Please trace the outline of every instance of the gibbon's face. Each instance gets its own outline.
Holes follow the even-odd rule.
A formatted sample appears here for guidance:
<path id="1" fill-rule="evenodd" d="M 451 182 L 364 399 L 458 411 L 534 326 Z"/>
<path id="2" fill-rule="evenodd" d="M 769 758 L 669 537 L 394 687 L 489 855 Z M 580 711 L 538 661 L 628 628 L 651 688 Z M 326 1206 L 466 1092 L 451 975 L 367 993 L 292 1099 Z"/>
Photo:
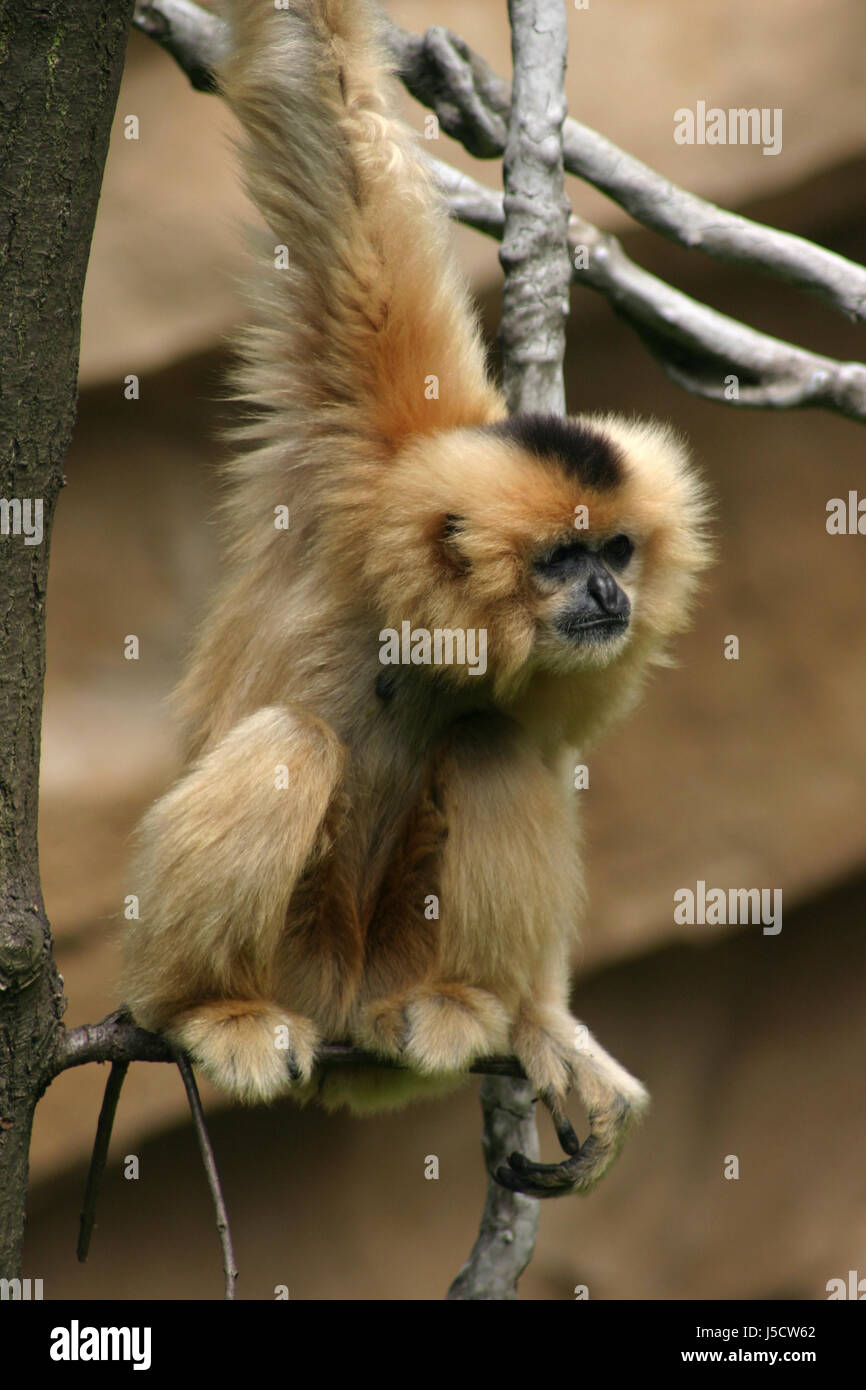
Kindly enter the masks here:
<path id="1" fill-rule="evenodd" d="M 661 650 L 666 639 L 687 625 L 696 574 L 710 562 L 705 531 L 706 501 L 682 443 L 665 427 L 608 416 L 567 418 L 527 415 L 472 429 L 454 430 L 419 438 L 399 457 L 378 507 L 379 522 L 365 567 L 389 627 L 408 620 L 415 629 L 486 629 L 488 671 L 501 691 L 535 669 L 567 675 L 611 665 L 637 641 Z M 468 675 L 454 666 L 449 674 L 459 681 Z"/>
<path id="2" fill-rule="evenodd" d="M 541 666 L 565 671 L 609 663 L 621 651 L 629 636 L 633 601 L 629 594 L 629 568 L 634 569 L 635 541 L 625 531 L 609 538 L 597 537 L 583 541 L 569 537 L 530 559 L 529 583 L 539 596 L 537 611 L 540 618 L 534 650 Z"/>

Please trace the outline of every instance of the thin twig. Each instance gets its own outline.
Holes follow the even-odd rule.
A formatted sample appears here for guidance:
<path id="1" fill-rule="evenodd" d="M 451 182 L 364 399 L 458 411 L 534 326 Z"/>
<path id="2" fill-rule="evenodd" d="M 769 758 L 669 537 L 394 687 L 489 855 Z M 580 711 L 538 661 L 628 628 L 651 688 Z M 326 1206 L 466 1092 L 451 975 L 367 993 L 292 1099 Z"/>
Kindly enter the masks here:
<path id="1" fill-rule="evenodd" d="M 106 1163 L 116 1111 L 121 1091 L 130 1063 L 123 1059 L 112 1064 L 107 1080 L 102 1104 L 99 1116 L 80 1218 L 77 1252 L 78 1261 L 84 1263 L 88 1255 L 95 1222 L 96 1206 Z"/>
<path id="2" fill-rule="evenodd" d="M 217 1222 L 217 1229 L 222 1252 L 225 1281 L 225 1300 L 232 1301 L 235 1297 L 235 1282 L 238 1278 L 228 1217 L 215 1160 L 205 1122 L 201 1101 L 190 1061 L 184 1053 L 177 1052 L 176 1061 L 186 1090 L 194 1127 L 215 1209 Z"/>
<path id="3" fill-rule="evenodd" d="M 96 1206 L 103 1176 L 120 1092 L 131 1061 L 176 1063 L 185 1086 L 203 1162 L 216 1212 L 225 1278 L 225 1299 L 233 1300 L 237 1274 L 226 1208 L 190 1059 L 161 1036 L 140 1028 L 124 1006 L 98 1023 L 61 1031 L 52 1069 L 54 1078 L 65 1070 L 96 1061 L 112 1063 L 98 1121 L 80 1221 L 77 1256 L 82 1263 L 87 1259 L 95 1220 Z M 346 1044 L 325 1043 L 316 1052 L 317 1069 L 351 1066 L 402 1069 L 401 1064 Z M 527 1088 L 524 1072 L 515 1057 L 494 1056 L 475 1062 L 468 1071 L 486 1076 L 482 1086 L 482 1105 L 488 1081 L 495 1086 L 514 1085 L 517 1097 Z M 497 1164 L 515 1150 L 537 1158 L 537 1142 L 521 1127 L 513 1128 L 496 1150 Z M 489 1195 L 484 1219 L 499 1231 L 507 1226 L 506 1199 L 513 1196 L 492 1183 L 502 1196 L 495 1201 Z M 531 1249 L 514 1276 L 514 1282 L 531 1256 Z M 531 1200 L 519 1196 L 514 1208 L 520 1213 L 520 1204 Z M 463 1297 L 457 1292 L 448 1297 Z"/>

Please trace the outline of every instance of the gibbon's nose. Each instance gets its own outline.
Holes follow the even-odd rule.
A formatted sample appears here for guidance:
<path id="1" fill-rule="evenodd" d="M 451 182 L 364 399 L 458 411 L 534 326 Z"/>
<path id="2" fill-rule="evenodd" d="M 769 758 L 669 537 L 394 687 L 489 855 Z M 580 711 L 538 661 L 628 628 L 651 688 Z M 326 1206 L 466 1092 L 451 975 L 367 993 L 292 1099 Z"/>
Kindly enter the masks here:
<path id="1" fill-rule="evenodd" d="M 598 567 L 590 574 L 587 585 L 588 592 L 605 614 L 614 617 L 622 616 L 629 611 L 629 602 L 627 596 L 606 569 Z"/>

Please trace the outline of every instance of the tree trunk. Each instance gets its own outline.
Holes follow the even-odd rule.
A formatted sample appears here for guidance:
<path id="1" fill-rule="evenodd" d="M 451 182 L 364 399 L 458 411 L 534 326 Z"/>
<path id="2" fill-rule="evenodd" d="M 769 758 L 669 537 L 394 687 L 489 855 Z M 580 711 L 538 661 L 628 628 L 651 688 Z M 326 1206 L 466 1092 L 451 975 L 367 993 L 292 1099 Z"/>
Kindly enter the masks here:
<path id="1" fill-rule="evenodd" d="M 47 1083 L 64 1004 L 38 877 L 37 821 L 46 587 L 51 526 L 75 414 L 82 295 L 91 238 L 134 0 L 0 0 L 0 383 L 0 887 L 0 1278 L 19 1275 L 33 1110 Z"/>

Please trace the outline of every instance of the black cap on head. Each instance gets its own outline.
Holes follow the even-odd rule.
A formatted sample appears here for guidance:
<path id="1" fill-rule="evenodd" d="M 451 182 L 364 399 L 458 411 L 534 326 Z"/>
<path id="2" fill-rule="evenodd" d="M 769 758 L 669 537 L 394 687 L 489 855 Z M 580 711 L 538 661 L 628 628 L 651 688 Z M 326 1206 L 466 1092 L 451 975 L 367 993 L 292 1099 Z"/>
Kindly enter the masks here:
<path id="1" fill-rule="evenodd" d="M 622 456 L 618 447 L 599 430 L 566 418 L 542 414 L 520 414 L 491 426 L 485 427 L 485 431 L 513 441 L 539 458 L 554 458 L 562 464 L 568 473 L 584 484 L 600 490 L 613 490 L 622 483 L 624 475 Z"/>

